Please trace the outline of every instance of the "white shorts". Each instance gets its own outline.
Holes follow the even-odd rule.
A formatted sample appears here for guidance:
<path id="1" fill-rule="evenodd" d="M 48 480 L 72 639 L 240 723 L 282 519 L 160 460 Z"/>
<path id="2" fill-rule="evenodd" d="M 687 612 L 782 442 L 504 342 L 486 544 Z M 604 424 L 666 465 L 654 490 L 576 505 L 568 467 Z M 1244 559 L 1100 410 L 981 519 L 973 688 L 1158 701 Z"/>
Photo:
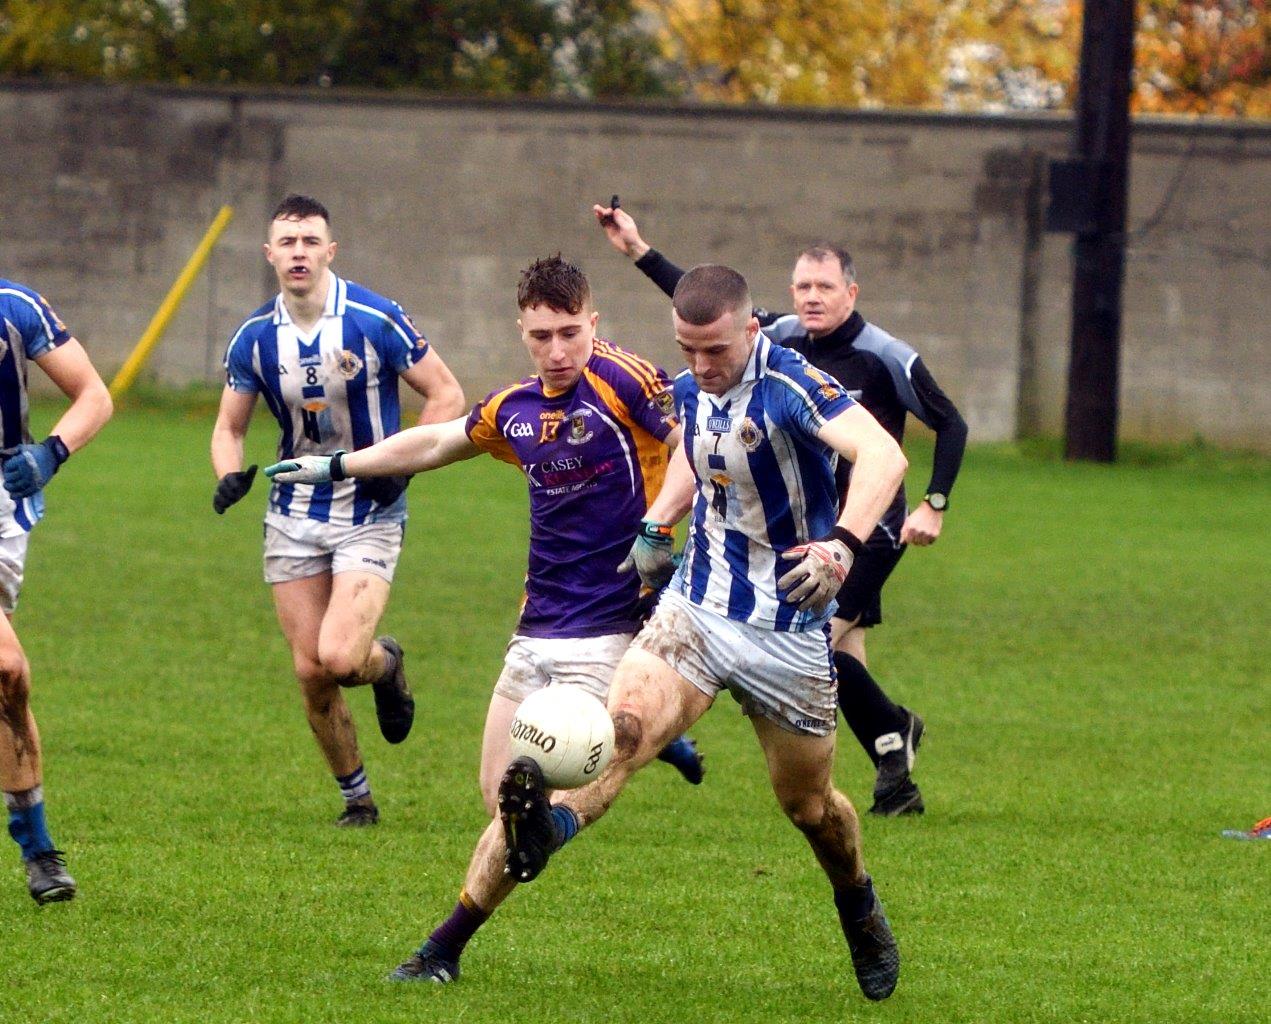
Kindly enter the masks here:
<path id="1" fill-rule="evenodd" d="M 15 536 L 0 538 L 0 612 L 9 615 L 13 614 L 16 608 L 24 577 L 24 567 L 29 538 L 29 534 L 24 532 Z"/>
<path id="2" fill-rule="evenodd" d="M 633 633 L 623 633 L 584 638 L 537 638 L 514 634 L 508 645 L 503 668 L 494 690 L 496 694 L 518 702 L 522 701 L 536 690 L 555 684 L 578 685 L 605 703 L 616 667 L 630 645 Z"/>
<path id="3" fill-rule="evenodd" d="M 761 716 L 794 733 L 827 736 L 836 729 L 836 686 L 827 631 L 782 632 L 733 621 L 694 604 L 670 589 L 663 594 L 653 615 L 631 645 L 658 657 L 698 689 L 712 698 L 726 687 L 748 716 Z"/>
<path id="4" fill-rule="evenodd" d="M 328 572 L 365 571 L 381 577 L 391 583 L 401 550 L 405 524 L 398 522 L 384 522 L 352 526 L 335 526 L 315 520 L 296 518 L 269 512 L 264 519 L 264 576 L 267 583 L 274 584 L 306 578 Z"/>

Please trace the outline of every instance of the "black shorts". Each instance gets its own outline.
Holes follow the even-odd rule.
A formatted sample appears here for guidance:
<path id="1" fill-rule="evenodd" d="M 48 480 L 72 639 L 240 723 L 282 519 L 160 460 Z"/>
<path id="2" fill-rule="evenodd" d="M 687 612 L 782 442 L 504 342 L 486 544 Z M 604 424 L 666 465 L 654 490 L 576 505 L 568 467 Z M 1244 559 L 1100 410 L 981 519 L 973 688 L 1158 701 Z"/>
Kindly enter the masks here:
<path id="1" fill-rule="evenodd" d="M 906 545 L 893 542 L 893 536 L 881 528 L 877 528 L 866 542 L 863 549 L 856 557 L 847 578 L 837 596 L 838 607 L 833 618 L 849 621 L 860 619 L 856 624 L 862 627 L 871 627 L 882 622 L 881 589 L 905 551 Z"/>

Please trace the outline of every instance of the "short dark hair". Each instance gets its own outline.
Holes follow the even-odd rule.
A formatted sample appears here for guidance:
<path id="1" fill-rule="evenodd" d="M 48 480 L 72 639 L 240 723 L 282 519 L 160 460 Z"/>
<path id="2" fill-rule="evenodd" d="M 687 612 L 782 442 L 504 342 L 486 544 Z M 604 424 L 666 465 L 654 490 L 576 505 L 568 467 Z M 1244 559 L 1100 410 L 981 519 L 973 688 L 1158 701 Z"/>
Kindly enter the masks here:
<path id="1" fill-rule="evenodd" d="M 844 277 L 849 284 L 855 281 L 855 271 L 853 259 L 849 251 L 842 247 L 826 242 L 819 242 L 804 249 L 799 253 L 797 258 L 808 258 L 818 262 L 833 259 L 839 263 Z"/>
<path id="2" fill-rule="evenodd" d="M 743 312 L 747 317 L 752 309 L 751 295 L 745 278 L 733 268 L 715 264 L 703 264 L 694 267 L 681 277 L 674 290 L 673 307 L 681 320 L 694 325 L 710 324 L 727 312 Z"/>
<path id="3" fill-rule="evenodd" d="M 586 276 L 580 268 L 563 258 L 559 252 L 551 256 L 535 260 L 530 266 L 521 273 L 517 293 L 518 308 L 523 310 L 531 307 L 544 305 L 554 310 L 572 315 L 578 314 L 591 302 L 591 291 Z"/>
<path id="4" fill-rule="evenodd" d="M 293 193 L 285 197 L 276 208 L 271 218 L 271 222 L 278 219 L 301 220 L 311 217 L 320 217 L 330 226 L 330 215 L 325 206 L 317 200 L 307 196 Z"/>

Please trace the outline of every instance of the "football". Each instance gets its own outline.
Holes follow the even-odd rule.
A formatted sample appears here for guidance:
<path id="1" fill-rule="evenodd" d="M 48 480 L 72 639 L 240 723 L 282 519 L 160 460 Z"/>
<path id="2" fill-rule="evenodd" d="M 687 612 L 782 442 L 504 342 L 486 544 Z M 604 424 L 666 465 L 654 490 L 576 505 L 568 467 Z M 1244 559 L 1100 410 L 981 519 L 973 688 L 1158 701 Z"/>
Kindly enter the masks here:
<path id="1" fill-rule="evenodd" d="M 584 785 L 599 777 L 611 759 L 614 745 L 614 731 L 612 719 L 602 702 L 576 685 L 552 685 L 537 691 L 521 703 L 510 726 L 512 759 L 523 756 L 531 757 L 540 767 L 549 786 L 558 789 L 570 789 Z"/>

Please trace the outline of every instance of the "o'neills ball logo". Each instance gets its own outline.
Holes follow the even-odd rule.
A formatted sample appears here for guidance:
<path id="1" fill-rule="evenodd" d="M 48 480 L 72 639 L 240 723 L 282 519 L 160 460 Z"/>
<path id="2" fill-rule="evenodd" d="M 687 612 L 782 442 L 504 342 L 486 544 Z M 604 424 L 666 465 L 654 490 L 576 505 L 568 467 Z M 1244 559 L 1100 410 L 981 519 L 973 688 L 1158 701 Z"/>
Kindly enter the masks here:
<path id="1" fill-rule="evenodd" d="M 522 740 L 540 749 L 545 753 L 550 753 L 556 745 L 557 741 L 555 737 L 546 733 L 536 726 L 516 717 L 511 725 L 510 734 L 513 739 Z"/>

